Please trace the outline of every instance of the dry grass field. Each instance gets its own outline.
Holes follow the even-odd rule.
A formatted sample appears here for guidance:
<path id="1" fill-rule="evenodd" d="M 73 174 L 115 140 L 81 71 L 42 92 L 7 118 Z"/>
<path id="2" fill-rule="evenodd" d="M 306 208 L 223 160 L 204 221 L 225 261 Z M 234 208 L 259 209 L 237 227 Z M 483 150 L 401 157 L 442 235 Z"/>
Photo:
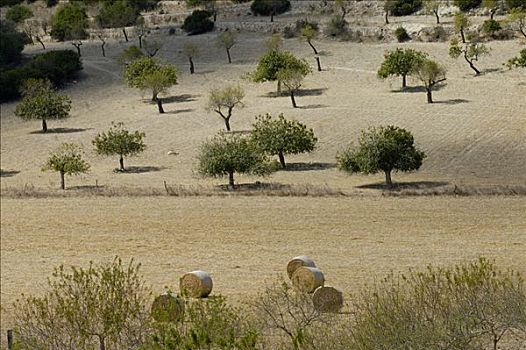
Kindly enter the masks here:
<path id="1" fill-rule="evenodd" d="M 394 182 L 423 182 L 424 186 L 451 185 L 489 187 L 526 186 L 526 72 L 503 69 L 502 64 L 525 46 L 518 40 L 490 42 L 491 55 L 480 59 L 481 76 L 475 78 L 465 62 L 447 57 L 448 43 L 352 43 L 323 39 L 315 43 L 325 54 L 320 58 L 324 71 L 309 75 L 297 100 L 300 108 L 292 109 L 289 97 L 271 97 L 275 84 L 256 84 L 241 80 L 241 74 L 253 70 L 270 34 L 242 33 L 232 51 L 233 64 L 226 65 L 226 53 L 214 47 L 215 33 L 189 37 L 179 35 L 162 37 L 164 45 L 158 56 L 180 67 L 180 82 L 166 95 L 165 114 L 160 116 L 147 95 L 123 86 L 121 69 L 114 60 L 127 44 L 111 40 L 107 46 L 108 58 L 102 58 L 96 41 L 82 45 L 84 69 L 79 79 L 64 90 L 73 100 L 72 119 L 49 122 L 50 132 L 42 135 L 38 121 L 24 122 L 14 116 L 15 103 L 1 105 L 1 188 L 4 194 L 28 184 L 50 193 L 57 193 L 59 175 L 39 171 L 48 154 L 62 142 L 80 142 L 92 167 L 89 174 L 65 179 L 73 195 L 66 198 L 15 198 L 3 196 L 1 202 L 1 283 L 2 331 L 11 325 L 10 305 L 22 292 L 39 294 L 52 270 L 58 263 L 84 265 L 91 261 L 107 261 L 116 255 L 141 261 L 145 278 L 157 293 L 165 286 L 176 287 L 179 276 L 189 269 L 205 269 L 214 275 L 215 291 L 237 301 L 253 296 L 278 273 L 283 273 L 286 262 L 292 256 L 305 253 L 315 259 L 326 275 L 328 283 L 349 292 L 385 275 L 389 270 L 400 271 L 432 264 L 445 265 L 485 256 L 526 273 L 526 200 L 524 196 L 436 196 L 393 198 L 380 196 L 377 190 L 358 187 L 383 181 L 383 176 L 346 175 L 334 167 L 336 153 L 358 137 L 361 130 L 373 125 L 394 124 L 409 129 L 428 156 L 419 172 L 393 175 Z M 267 113 L 298 119 L 313 128 L 320 141 L 313 154 L 289 157 L 295 171 L 280 171 L 266 178 L 237 176 L 238 183 L 307 184 L 346 191 L 349 197 L 323 197 L 217 196 L 177 197 L 117 196 L 112 198 L 75 195 L 96 184 L 105 188 L 120 186 L 163 189 L 163 180 L 172 185 L 209 187 L 225 183 L 224 179 L 201 179 L 194 173 L 198 145 L 224 127 L 220 117 L 204 109 L 209 89 L 231 83 L 239 84 L 246 90 L 245 108 L 234 112 L 231 122 L 234 131 L 249 130 L 256 115 Z M 399 92 L 400 80 L 380 81 L 375 74 L 386 50 L 407 46 L 426 52 L 448 68 L 446 87 L 434 93 L 435 105 L 426 104 L 425 92 Z M 146 131 L 147 152 L 125 161 L 133 172 L 114 174 L 118 159 L 96 157 L 91 144 L 94 135 L 109 128 L 111 121 L 123 121 L 128 128 Z M 192 77 L 181 49 L 190 39 L 202 48 Z M 309 46 L 297 39 L 284 40 L 284 48 L 315 64 Z M 68 44 L 49 43 L 49 48 L 73 48 Z M 28 54 L 42 51 L 37 46 L 27 48 Z M 433 21 L 428 16 L 409 21 Z M 408 19 L 393 19 L 393 26 Z"/>

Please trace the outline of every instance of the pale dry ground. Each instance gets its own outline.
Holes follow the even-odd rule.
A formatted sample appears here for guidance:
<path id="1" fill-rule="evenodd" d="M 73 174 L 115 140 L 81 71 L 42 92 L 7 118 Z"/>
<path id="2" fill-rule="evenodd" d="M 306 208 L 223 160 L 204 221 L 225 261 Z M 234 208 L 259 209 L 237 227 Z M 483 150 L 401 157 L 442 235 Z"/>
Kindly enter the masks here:
<path id="1" fill-rule="evenodd" d="M 113 59 L 125 45 L 113 41 L 107 47 L 109 58 L 101 58 L 96 42 L 83 45 L 84 72 L 78 82 L 65 90 L 73 99 L 73 117 L 64 121 L 50 121 L 50 127 L 71 128 L 68 133 L 31 133 L 40 129 L 39 121 L 23 122 L 13 115 L 14 103 L 2 106 L 1 134 L 2 170 L 16 172 L 14 176 L 2 177 L 2 188 L 29 183 L 39 187 L 57 188 L 59 181 L 57 174 L 40 172 L 40 168 L 49 152 L 62 142 L 77 142 L 83 145 L 92 168 L 90 173 L 67 181 L 71 186 L 100 184 L 109 186 L 123 184 L 138 186 L 161 187 L 164 179 L 170 184 L 197 184 L 224 183 L 224 180 L 213 181 L 200 179 L 194 172 L 197 150 L 200 143 L 224 127 L 218 115 L 205 109 L 207 93 L 211 87 L 230 83 L 241 84 L 246 90 L 246 108 L 234 111 L 231 124 L 234 130 L 249 130 L 255 115 L 269 113 L 275 115 L 283 111 L 286 117 L 298 119 L 313 128 L 319 139 L 319 148 L 310 155 L 287 157 L 292 162 L 334 163 L 337 152 L 356 139 L 361 129 L 380 124 L 395 124 L 412 131 L 418 145 L 427 152 L 428 157 L 419 173 L 404 175 L 395 174 L 394 180 L 413 181 L 424 180 L 476 185 L 510 184 L 523 185 L 526 181 L 526 142 L 526 75 L 519 70 L 498 70 L 507 59 L 517 54 L 522 45 L 519 41 L 491 42 L 492 56 L 481 58 L 479 66 L 486 74 L 475 78 L 465 62 L 447 57 L 447 43 L 369 44 L 345 43 L 327 40 L 316 42 L 319 49 L 328 53 L 322 58 L 323 72 L 315 72 L 307 78 L 304 87 L 310 96 L 298 96 L 299 109 L 292 109 L 289 97 L 274 98 L 266 96 L 276 88 L 273 83 L 257 84 L 240 80 L 240 75 L 253 69 L 268 36 L 263 34 L 241 34 L 239 43 L 232 49 L 234 63 L 227 66 L 224 52 L 214 48 L 215 33 L 193 37 L 173 36 L 163 38 L 165 45 L 160 54 L 161 58 L 176 63 L 181 69 L 180 84 L 170 90 L 167 99 L 177 101 L 165 103 L 166 114 L 160 116 L 148 99 L 149 95 L 123 86 L 119 67 Z M 433 94 L 437 104 L 427 105 L 424 92 L 401 93 L 392 91 L 399 88 L 399 79 L 385 82 L 377 79 L 375 72 L 382 60 L 384 51 L 399 46 L 416 48 L 427 52 L 448 68 L 448 86 Z M 147 152 L 136 158 L 126 159 L 126 166 L 150 167 L 149 171 L 131 174 L 115 174 L 111 171 L 117 166 L 117 160 L 95 156 L 91 141 L 96 134 L 107 129 L 112 121 L 123 121 L 131 129 L 146 131 Z M 382 176 L 349 176 L 332 168 L 323 170 L 295 172 L 279 172 L 262 181 L 266 182 L 328 184 L 332 187 L 351 189 L 356 185 L 380 181 Z M 180 52 L 183 42 L 194 41 L 202 47 L 202 56 L 196 59 L 197 74 L 189 76 L 186 61 Z M 309 46 L 295 39 L 285 40 L 284 47 L 314 64 Z M 238 177 L 240 182 L 252 182 L 258 179 Z M 178 152 L 176 156 L 166 154 L 171 150 Z M 35 46 L 29 50 L 40 52 Z"/>
<path id="2" fill-rule="evenodd" d="M 339 287 L 347 293 L 356 291 L 366 283 L 384 277 L 390 270 L 407 272 L 409 268 L 423 269 L 426 264 L 445 265 L 469 261 L 480 256 L 495 258 L 500 266 L 514 268 L 526 274 L 526 223 L 523 198 L 499 197 L 456 198 L 452 197 L 387 198 L 369 197 L 347 199 L 321 198 L 310 199 L 298 198 L 241 197 L 233 198 L 142 198 L 135 198 L 2 200 L 1 243 L 1 304 L 6 310 L 2 314 L 2 329 L 10 325 L 10 303 L 22 293 L 39 294 L 46 286 L 46 280 L 54 267 L 62 263 L 86 266 L 90 260 L 97 262 L 110 261 L 116 254 L 125 259 L 133 258 L 142 263 L 144 278 L 155 292 L 161 292 L 165 286 L 178 290 L 178 279 L 186 270 L 203 269 L 211 272 L 214 279 L 214 293 L 224 294 L 234 302 L 254 297 L 277 273 L 284 273 L 287 260 L 295 255 L 306 254 L 312 257 L 326 274 L 327 283 Z"/>

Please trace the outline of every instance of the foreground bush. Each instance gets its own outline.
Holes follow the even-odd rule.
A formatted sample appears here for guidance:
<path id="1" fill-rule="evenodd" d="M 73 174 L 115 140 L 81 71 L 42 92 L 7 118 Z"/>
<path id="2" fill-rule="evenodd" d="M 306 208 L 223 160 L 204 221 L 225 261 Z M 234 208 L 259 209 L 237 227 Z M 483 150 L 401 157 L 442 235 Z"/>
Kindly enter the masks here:
<path id="1" fill-rule="evenodd" d="M 51 51 L 34 56 L 33 59 L 22 66 L 17 68 L 0 70 L 0 86 L 3 86 L 0 90 L 0 101 L 8 101 L 20 97 L 20 89 L 24 81 L 30 79 L 48 79 L 56 86 L 60 86 L 69 80 L 75 77 L 78 72 L 82 69 L 82 64 L 77 53 L 71 50 L 60 50 L 56 51 Z"/>
<path id="2" fill-rule="evenodd" d="M 117 258 L 113 262 L 99 265 L 91 264 L 86 268 L 73 267 L 69 268 L 62 265 L 55 269 L 52 277 L 48 282 L 48 290 L 40 297 L 24 297 L 15 304 L 15 337 L 20 349 L 135 349 L 144 342 L 147 328 L 149 291 L 145 286 L 139 271 L 140 265 L 131 260 L 127 265 Z"/>

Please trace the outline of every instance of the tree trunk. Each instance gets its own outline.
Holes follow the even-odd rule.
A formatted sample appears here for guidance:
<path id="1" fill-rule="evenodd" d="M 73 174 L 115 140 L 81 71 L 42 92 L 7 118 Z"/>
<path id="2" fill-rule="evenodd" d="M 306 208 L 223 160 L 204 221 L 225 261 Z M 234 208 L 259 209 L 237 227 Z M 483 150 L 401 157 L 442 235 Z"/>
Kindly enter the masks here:
<path id="1" fill-rule="evenodd" d="M 317 50 L 313 45 L 310 40 L 307 40 L 308 44 L 310 45 L 313 50 L 316 56 L 317 54 L 318 56 L 318 52 Z"/>
<path id="2" fill-rule="evenodd" d="M 152 98 L 151 100 L 152 102 L 156 102 L 158 98 L 158 96 L 157 98 L 158 94 L 157 92 L 153 92 L 152 94 Z"/>
<path id="3" fill-rule="evenodd" d="M 386 170 L 384 171 L 385 175 L 385 178 L 386 184 L 388 188 L 392 188 L 393 184 L 392 183 L 391 174 L 391 170 Z"/>
<path id="4" fill-rule="evenodd" d="M 142 35 L 139 35 L 138 40 L 139 38 L 139 46 L 142 50 Z"/>
<path id="5" fill-rule="evenodd" d="M 279 161 L 281 165 L 281 166 L 284 170 L 286 167 L 286 165 L 284 155 L 282 151 L 279 151 L 278 153 Z"/>
<path id="6" fill-rule="evenodd" d="M 123 155 L 120 155 L 119 163 L 120 167 L 120 170 L 123 171 L 125 170 L 124 166 L 124 162 Z"/>
<path id="7" fill-rule="evenodd" d="M 402 75 L 402 88 L 406 88 L 407 84 L 406 83 L 406 75 L 404 75 L 406 74 Z"/>
<path id="8" fill-rule="evenodd" d="M 297 108 L 297 106 L 294 95 L 294 91 L 292 89 L 290 92 L 290 95 L 293 107 L 296 108 Z"/>
<path id="9" fill-rule="evenodd" d="M 440 24 L 440 19 L 438 11 L 434 11 L 434 12 L 436 19 L 436 23 L 439 24 Z"/>
<path id="10" fill-rule="evenodd" d="M 216 22 L 217 18 L 217 11 L 214 11 L 213 14 L 213 21 Z"/>
<path id="11" fill-rule="evenodd" d="M 495 16 L 496 8 L 495 10 L 494 8 L 490 10 L 490 19 L 493 20 L 494 18 L 494 14 Z"/>
<path id="12" fill-rule="evenodd" d="M 226 117 L 224 118 L 225 126 L 227 131 L 231 131 L 230 120 L 230 118 Z"/>
<path id="13" fill-rule="evenodd" d="M 83 44 L 79 43 L 81 44 L 77 43 L 72 43 L 72 44 L 76 49 L 79 57 L 81 57 L 81 53 L 80 46 Z"/>
<path id="14" fill-rule="evenodd" d="M 430 87 L 426 87 L 427 101 L 429 103 L 433 103 L 432 96 L 432 88 Z"/>
<path id="15" fill-rule="evenodd" d="M 463 44 L 464 43 L 466 43 L 464 31 L 464 28 L 460 28 L 460 32 Z"/>
<path id="16" fill-rule="evenodd" d="M 229 187 L 232 189 L 236 188 L 235 187 L 234 177 L 234 173 L 235 172 L 231 171 L 229 173 Z"/>
<path id="17" fill-rule="evenodd" d="M 317 63 L 317 67 L 318 71 L 322 71 L 320 60 L 320 59 L 317 55 L 315 58 Z"/>
<path id="18" fill-rule="evenodd" d="M 277 96 L 280 96 L 282 91 L 281 86 L 281 82 L 279 79 L 277 82 Z"/>
<path id="19" fill-rule="evenodd" d="M 162 105 L 162 100 L 161 98 L 157 98 L 157 104 L 159 113 L 161 114 L 165 113 L 165 112 Z"/>
<path id="20" fill-rule="evenodd" d="M 45 50 L 46 48 L 43 42 L 40 37 L 41 36 L 36 36 L 36 40 L 40 43 L 43 49 Z"/>
<path id="21" fill-rule="evenodd" d="M 471 69 L 475 71 L 476 75 L 479 75 L 480 73 L 480 71 L 474 66 L 473 61 L 468 59 L 466 54 L 465 52 L 464 57 L 465 59 L 468 63 Z"/>
<path id="22" fill-rule="evenodd" d="M 520 28 L 519 30 L 526 39 L 526 31 L 525 33 L 524 28 Z"/>
<path id="23" fill-rule="evenodd" d="M 228 58 L 228 63 L 230 64 L 232 63 L 231 59 L 230 50 L 227 48 L 226 50 Z"/>
<path id="24" fill-rule="evenodd" d="M 274 22 L 274 11 L 272 11 L 271 14 L 270 22 Z"/>
<path id="25" fill-rule="evenodd" d="M 47 123 L 45 119 L 42 119 L 42 130 L 45 134 L 48 130 Z"/>
<path id="26" fill-rule="evenodd" d="M 102 52 L 103 57 L 106 57 L 105 48 L 105 44 L 107 43 L 103 42 L 101 46 Z"/>
<path id="27" fill-rule="evenodd" d="M 106 350 L 105 343 L 105 337 L 99 335 L 99 350 Z"/>
<path id="28" fill-rule="evenodd" d="M 60 171 L 61 187 L 62 190 L 65 190 L 65 175 L 64 171 Z"/>
<path id="29" fill-rule="evenodd" d="M 389 24 L 388 11 L 385 11 L 385 24 Z"/>
<path id="30" fill-rule="evenodd" d="M 126 43 L 127 42 L 130 40 L 128 40 L 128 36 L 125 28 L 122 28 L 122 31 L 124 35 Z"/>
<path id="31" fill-rule="evenodd" d="M 191 57 L 189 57 L 190 67 L 190 73 L 193 74 L 195 73 L 195 69 L 193 61 Z"/>

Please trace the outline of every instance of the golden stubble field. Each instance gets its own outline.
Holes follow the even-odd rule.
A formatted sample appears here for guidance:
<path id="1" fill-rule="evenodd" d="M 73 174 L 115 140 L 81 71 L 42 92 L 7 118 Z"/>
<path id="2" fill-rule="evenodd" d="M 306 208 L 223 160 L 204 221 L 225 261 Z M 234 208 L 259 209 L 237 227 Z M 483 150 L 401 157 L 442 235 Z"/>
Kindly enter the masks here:
<path id="1" fill-rule="evenodd" d="M 345 198 L 283 197 L 141 197 L 1 198 L 1 285 L 2 331 L 12 324 L 10 305 L 22 293 L 40 294 L 54 266 L 61 264 L 87 265 L 89 261 L 110 261 L 115 255 L 142 261 L 145 280 L 159 293 L 165 286 L 176 287 L 181 273 L 194 269 L 210 270 L 215 280 L 215 293 L 220 293 L 237 302 L 253 296 L 278 273 L 283 273 L 288 258 L 304 253 L 313 257 L 326 274 L 328 283 L 350 293 L 392 270 L 401 272 L 431 264 L 446 265 L 485 256 L 526 273 L 526 200 L 522 197 L 433 197 L 382 198 L 373 190 L 357 190 L 356 186 L 383 181 L 383 176 L 349 176 L 332 167 L 336 153 L 356 138 L 362 129 L 379 124 L 395 124 L 413 131 L 417 144 L 429 155 L 420 171 L 412 174 L 393 174 L 394 181 L 423 181 L 473 186 L 524 186 L 526 182 L 526 73 L 502 69 L 502 64 L 525 46 L 519 40 L 489 43 L 493 53 L 479 61 L 483 76 L 475 77 L 464 62 L 447 57 L 447 43 L 355 43 L 319 40 L 316 46 L 325 53 L 321 59 L 324 71 L 307 76 L 303 92 L 297 99 L 300 108 L 292 109 L 289 97 L 269 98 L 276 85 L 248 83 L 239 76 L 254 69 L 269 34 L 242 33 L 232 51 L 233 65 L 226 65 L 226 54 L 214 47 L 215 33 L 191 37 L 177 35 L 162 38 L 164 45 L 159 57 L 180 66 L 180 83 L 167 94 L 166 115 L 159 115 L 146 94 L 125 87 L 115 58 L 127 44 L 110 40 L 107 46 L 108 58 L 102 58 L 96 42 L 87 42 L 82 46 L 84 70 L 79 80 L 64 90 L 73 100 L 72 119 L 49 123 L 50 128 L 63 128 L 63 132 L 39 133 L 39 121 L 23 122 L 13 115 L 15 103 L 1 105 L 1 190 L 29 185 L 52 192 L 60 185 L 58 175 L 39 171 L 49 152 L 62 142 L 80 142 L 92 167 L 89 174 L 67 179 L 67 185 L 82 191 L 82 186 L 126 186 L 162 188 L 164 180 L 170 185 L 211 186 L 226 182 L 219 179 L 200 179 L 194 172 L 198 144 L 223 128 L 222 119 L 204 109 L 209 88 L 226 84 L 240 84 L 246 90 L 245 108 L 234 112 L 231 123 L 234 130 L 249 130 L 255 116 L 269 112 L 300 120 L 313 128 L 320 141 L 314 153 L 286 158 L 292 162 L 321 163 L 325 166 L 305 171 L 280 171 L 265 179 L 237 176 L 239 183 L 259 181 L 288 184 L 309 184 L 341 189 L 357 195 Z M 397 92 L 400 80 L 379 81 L 375 74 L 385 51 L 397 47 L 410 47 L 427 52 L 448 69 L 448 86 L 434 93 L 435 104 L 427 105 L 424 92 Z M 125 162 L 138 170 L 128 174 L 114 174 L 117 160 L 95 156 L 91 144 L 94 135 L 109 128 L 111 121 L 123 121 L 130 128 L 146 131 L 147 152 Z M 196 74 L 191 77 L 181 47 L 191 39 L 203 49 L 196 61 Z M 309 46 L 295 39 L 284 41 L 284 48 L 314 64 Z M 393 19 L 393 28 L 402 20 L 419 21 L 425 18 Z M 67 44 L 47 44 L 51 48 L 73 48 Z M 27 52 L 41 52 L 37 47 L 30 47 Z"/>

